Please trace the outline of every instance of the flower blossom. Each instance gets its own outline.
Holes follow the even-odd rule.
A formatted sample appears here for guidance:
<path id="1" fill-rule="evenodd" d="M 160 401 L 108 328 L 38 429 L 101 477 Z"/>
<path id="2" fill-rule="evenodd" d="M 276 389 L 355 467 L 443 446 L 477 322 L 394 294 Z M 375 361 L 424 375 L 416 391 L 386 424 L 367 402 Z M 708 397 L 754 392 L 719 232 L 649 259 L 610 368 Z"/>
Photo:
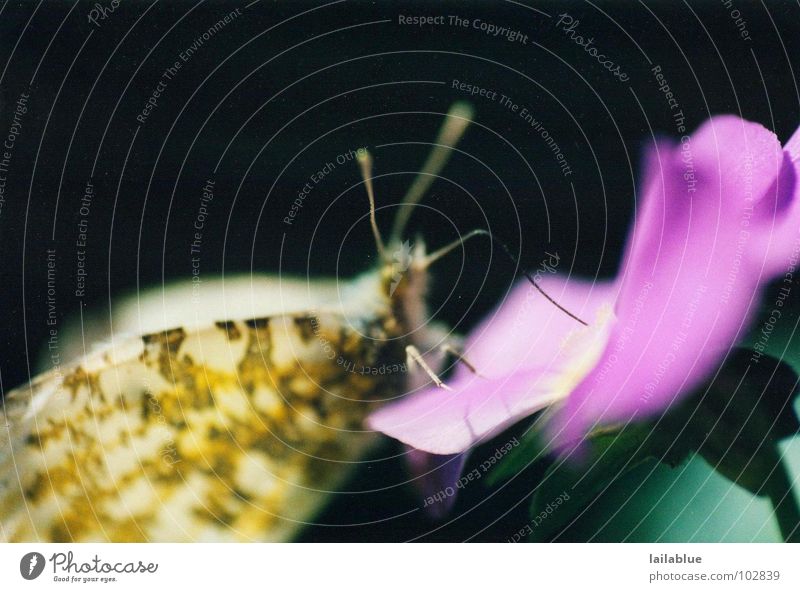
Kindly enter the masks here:
<path id="1" fill-rule="evenodd" d="M 800 194 L 797 179 L 800 162 L 800 129 L 783 149 L 775 135 L 760 125 L 732 116 L 715 116 L 677 143 L 658 139 L 648 151 L 640 201 L 617 277 L 611 281 L 588 281 L 553 274 L 539 283 L 559 304 L 589 323 L 585 327 L 554 307 L 526 281 L 513 288 L 497 309 L 469 334 L 464 355 L 478 370 L 479 375 L 460 365 L 447 382 L 452 392 L 433 387 L 385 406 L 368 418 L 369 426 L 421 451 L 438 455 L 459 455 L 518 421 L 547 407 L 552 410 L 547 423 L 551 447 L 577 442 L 593 427 L 643 419 L 664 411 L 712 376 L 750 327 L 765 285 L 778 278 L 791 280 L 800 252 Z"/>

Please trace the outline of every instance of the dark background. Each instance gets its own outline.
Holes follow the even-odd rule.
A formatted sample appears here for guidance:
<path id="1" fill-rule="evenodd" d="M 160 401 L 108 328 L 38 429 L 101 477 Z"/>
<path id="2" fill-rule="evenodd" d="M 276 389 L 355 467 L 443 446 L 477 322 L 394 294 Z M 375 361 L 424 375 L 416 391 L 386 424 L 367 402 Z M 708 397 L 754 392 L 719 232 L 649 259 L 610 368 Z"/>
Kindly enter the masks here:
<path id="1" fill-rule="evenodd" d="M 545 141 L 529 124 L 497 102 L 475 97 L 476 119 L 455 156 L 413 220 L 412 229 L 436 247 L 475 227 L 487 228 L 519 254 L 522 263 L 535 268 L 546 250 L 560 254 L 564 271 L 591 277 L 613 276 L 634 211 L 640 155 L 655 134 L 677 137 L 675 122 L 650 68 L 659 64 L 680 105 L 689 132 L 712 114 L 728 112 L 762 123 L 785 141 L 800 123 L 800 95 L 794 69 L 800 55 L 800 7 L 790 2 L 645 2 L 332 2 L 157 2 L 124 1 L 97 26 L 86 20 L 95 2 L 5 2 L 0 15 L 0 130 L 5 138 L 20 93 L 31 95 L 14 147 L 0 220 L 0 374 L 4 390 L 27 381 L 47 335 L 46 249 L 57 249 L 57 313 L 60 320 L 74 316 L 80 306 L 95 313 L 107 310 L 109 298 L 191 274 L 190 244 L 203 186 L 210 177 L 217 181 L 203 238 L 203 277 L 253 270 L 350 277 L 372 265 L 374 246 L 365 218 L 366 202 L 355 163 L 339 166 L 312 191 L 291 228 L 281 221 L 309 175 L 340 154 L 364 145 L 374 153 L 379 207 L 396 204 L 419 168 L 450 104 L 467 97 L 450 86 L 454 79 L 493 90 L 527 107 L 556 141 L 574 173 L 565 178 Z M 307 529 L 304 540 L 465 540 L 507 540 L 524 522 L 530 482 L 520 478 L 485 503 L 481 484 L 465 492 L 451 522 L 440 527 L 417 512 L 388 521 L 372 522 L 418 505 L 403 486 L 372 494 L 340 495 L 318 521 L 328 525 Z M 441 317 L 464 333 L 502 296 L 514 280 L 514 267 L 480 238 L 436 267 L 432 303 L 442 307 Z M 135 120 L 163 73 L 198 36 L 239 5 L 242 14 L 203 44 L 169 83 L 144 125 Z M 525 45 L 470 28 L 398 25 L 398 15 L 458 15 L 516 29 L 529 36 Z M 89 178 L 96 189 L 89 217 L 85 297 L 74 296 L 80 199 Z M 631 77 L 622 83 L 554 26 L 561 12 L 580 20 L 577 30 Z M 396 483 L 399 460 L 368 464 L 348 490 L 369 490 Z M 742 39 L 730 13 L 739 9 L 751 40 Z M 387 207 L 377 215 L 387 232 L 393 211 Z"/>

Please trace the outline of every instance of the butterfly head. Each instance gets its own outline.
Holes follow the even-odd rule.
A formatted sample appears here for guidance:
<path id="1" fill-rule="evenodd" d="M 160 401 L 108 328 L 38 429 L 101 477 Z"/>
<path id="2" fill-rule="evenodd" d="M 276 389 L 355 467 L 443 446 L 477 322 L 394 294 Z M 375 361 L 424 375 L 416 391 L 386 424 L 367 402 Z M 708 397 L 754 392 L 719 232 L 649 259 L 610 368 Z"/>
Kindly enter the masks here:
<path id="1" fill-rule="evenodd" d="M 393 301 L 400 301 L 411 298 L 418 299 L 424 295 L 427 283 L 427 268 L 436 260 L 463 242 L 463 238 L 451 245 L 433 253 L 427 253 L 424 242 L 420 237 L 410 241 L 404 234 L 413 210 L 443 169 L 455 146 L 472 120 L 473 110 L 469 103 L 457 102 L 449 110 L 428 158 L 398 207 L 389 241 L 385 243 L 378 227 L 372 178 L 372 156 L 365 150 L 360 150 L 358 158 L 370 204 L 370 222 L 381 264 L 380 271 L 381 288 L 384 294 Z"/>

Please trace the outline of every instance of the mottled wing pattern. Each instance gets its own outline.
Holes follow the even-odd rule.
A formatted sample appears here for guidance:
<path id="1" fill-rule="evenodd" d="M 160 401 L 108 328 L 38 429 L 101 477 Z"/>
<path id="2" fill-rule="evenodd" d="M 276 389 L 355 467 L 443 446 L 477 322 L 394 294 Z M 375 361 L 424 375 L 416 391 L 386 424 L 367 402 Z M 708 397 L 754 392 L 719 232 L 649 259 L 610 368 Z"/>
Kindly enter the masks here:
<path id="1" fill-rule="evenodd" d="M 354 328 L 336 314 L 298 314 L 220 323 L 200 329 L 178 329 L 116 341 L 60 374 L 49 373 L 6 395 L 0 426 L 7 423 L 0 447 L 0 538 L 11 541 L 78 541 L 285 540 L 312 516 L 365 450 L 372 438 L 362 431 L 362 418 L 375 406 L 370 400 L 396 394 L 404 383 L 401 373 L 372 374 L 361 369 L 398 364 L 403 359 L 402 346 L 394 337 L 391 317 L 374 319 Z"/>

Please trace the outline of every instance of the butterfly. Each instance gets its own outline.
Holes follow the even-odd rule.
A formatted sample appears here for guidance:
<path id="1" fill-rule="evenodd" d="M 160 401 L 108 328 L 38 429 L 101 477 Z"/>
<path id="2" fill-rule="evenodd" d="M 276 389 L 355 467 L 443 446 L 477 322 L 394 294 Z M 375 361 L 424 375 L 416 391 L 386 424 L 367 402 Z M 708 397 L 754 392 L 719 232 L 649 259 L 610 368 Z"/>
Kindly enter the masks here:
<path id="1" fill-rule="evenodd" d="M 457 102 L 449 111 L 431 153 L 399 207 L 389 242 L 384 243 L 377 224 L 369 153 L 359 150 L 359 160 L 370 206 L 370 221 L 381 263 L 342 287 L 332 280 L 303 281 L 273 277 L 250 278 L 246 298 L 235 304 L 223 300 L 225 289 L 204 287 L 207 309 L 187 316 L 186 295 L 178 289 L 159 292 L 160 314 L 145 335 L 114 335 L 106 344 L 5 394 L 0 430 L 0 541 L 275 541 L 291 539 L 315 515 L 369 449 L 376 436 L 363 428 L 363 419 L 383 402 L 433 382 L 446 389 L 438 376 L 447 352 L 458 355 L 448 342 L 448 332 L 428 319 L 425 298 L 430 264 L 482 231 L 474 231 L 429 254 L 420 240 L 413 245 L 401 239 L 412 211 L 439 173 L 473 117 L 469 105 Z M 215 319 L 220 310 L 249 311 L 234 320 Z"/>

